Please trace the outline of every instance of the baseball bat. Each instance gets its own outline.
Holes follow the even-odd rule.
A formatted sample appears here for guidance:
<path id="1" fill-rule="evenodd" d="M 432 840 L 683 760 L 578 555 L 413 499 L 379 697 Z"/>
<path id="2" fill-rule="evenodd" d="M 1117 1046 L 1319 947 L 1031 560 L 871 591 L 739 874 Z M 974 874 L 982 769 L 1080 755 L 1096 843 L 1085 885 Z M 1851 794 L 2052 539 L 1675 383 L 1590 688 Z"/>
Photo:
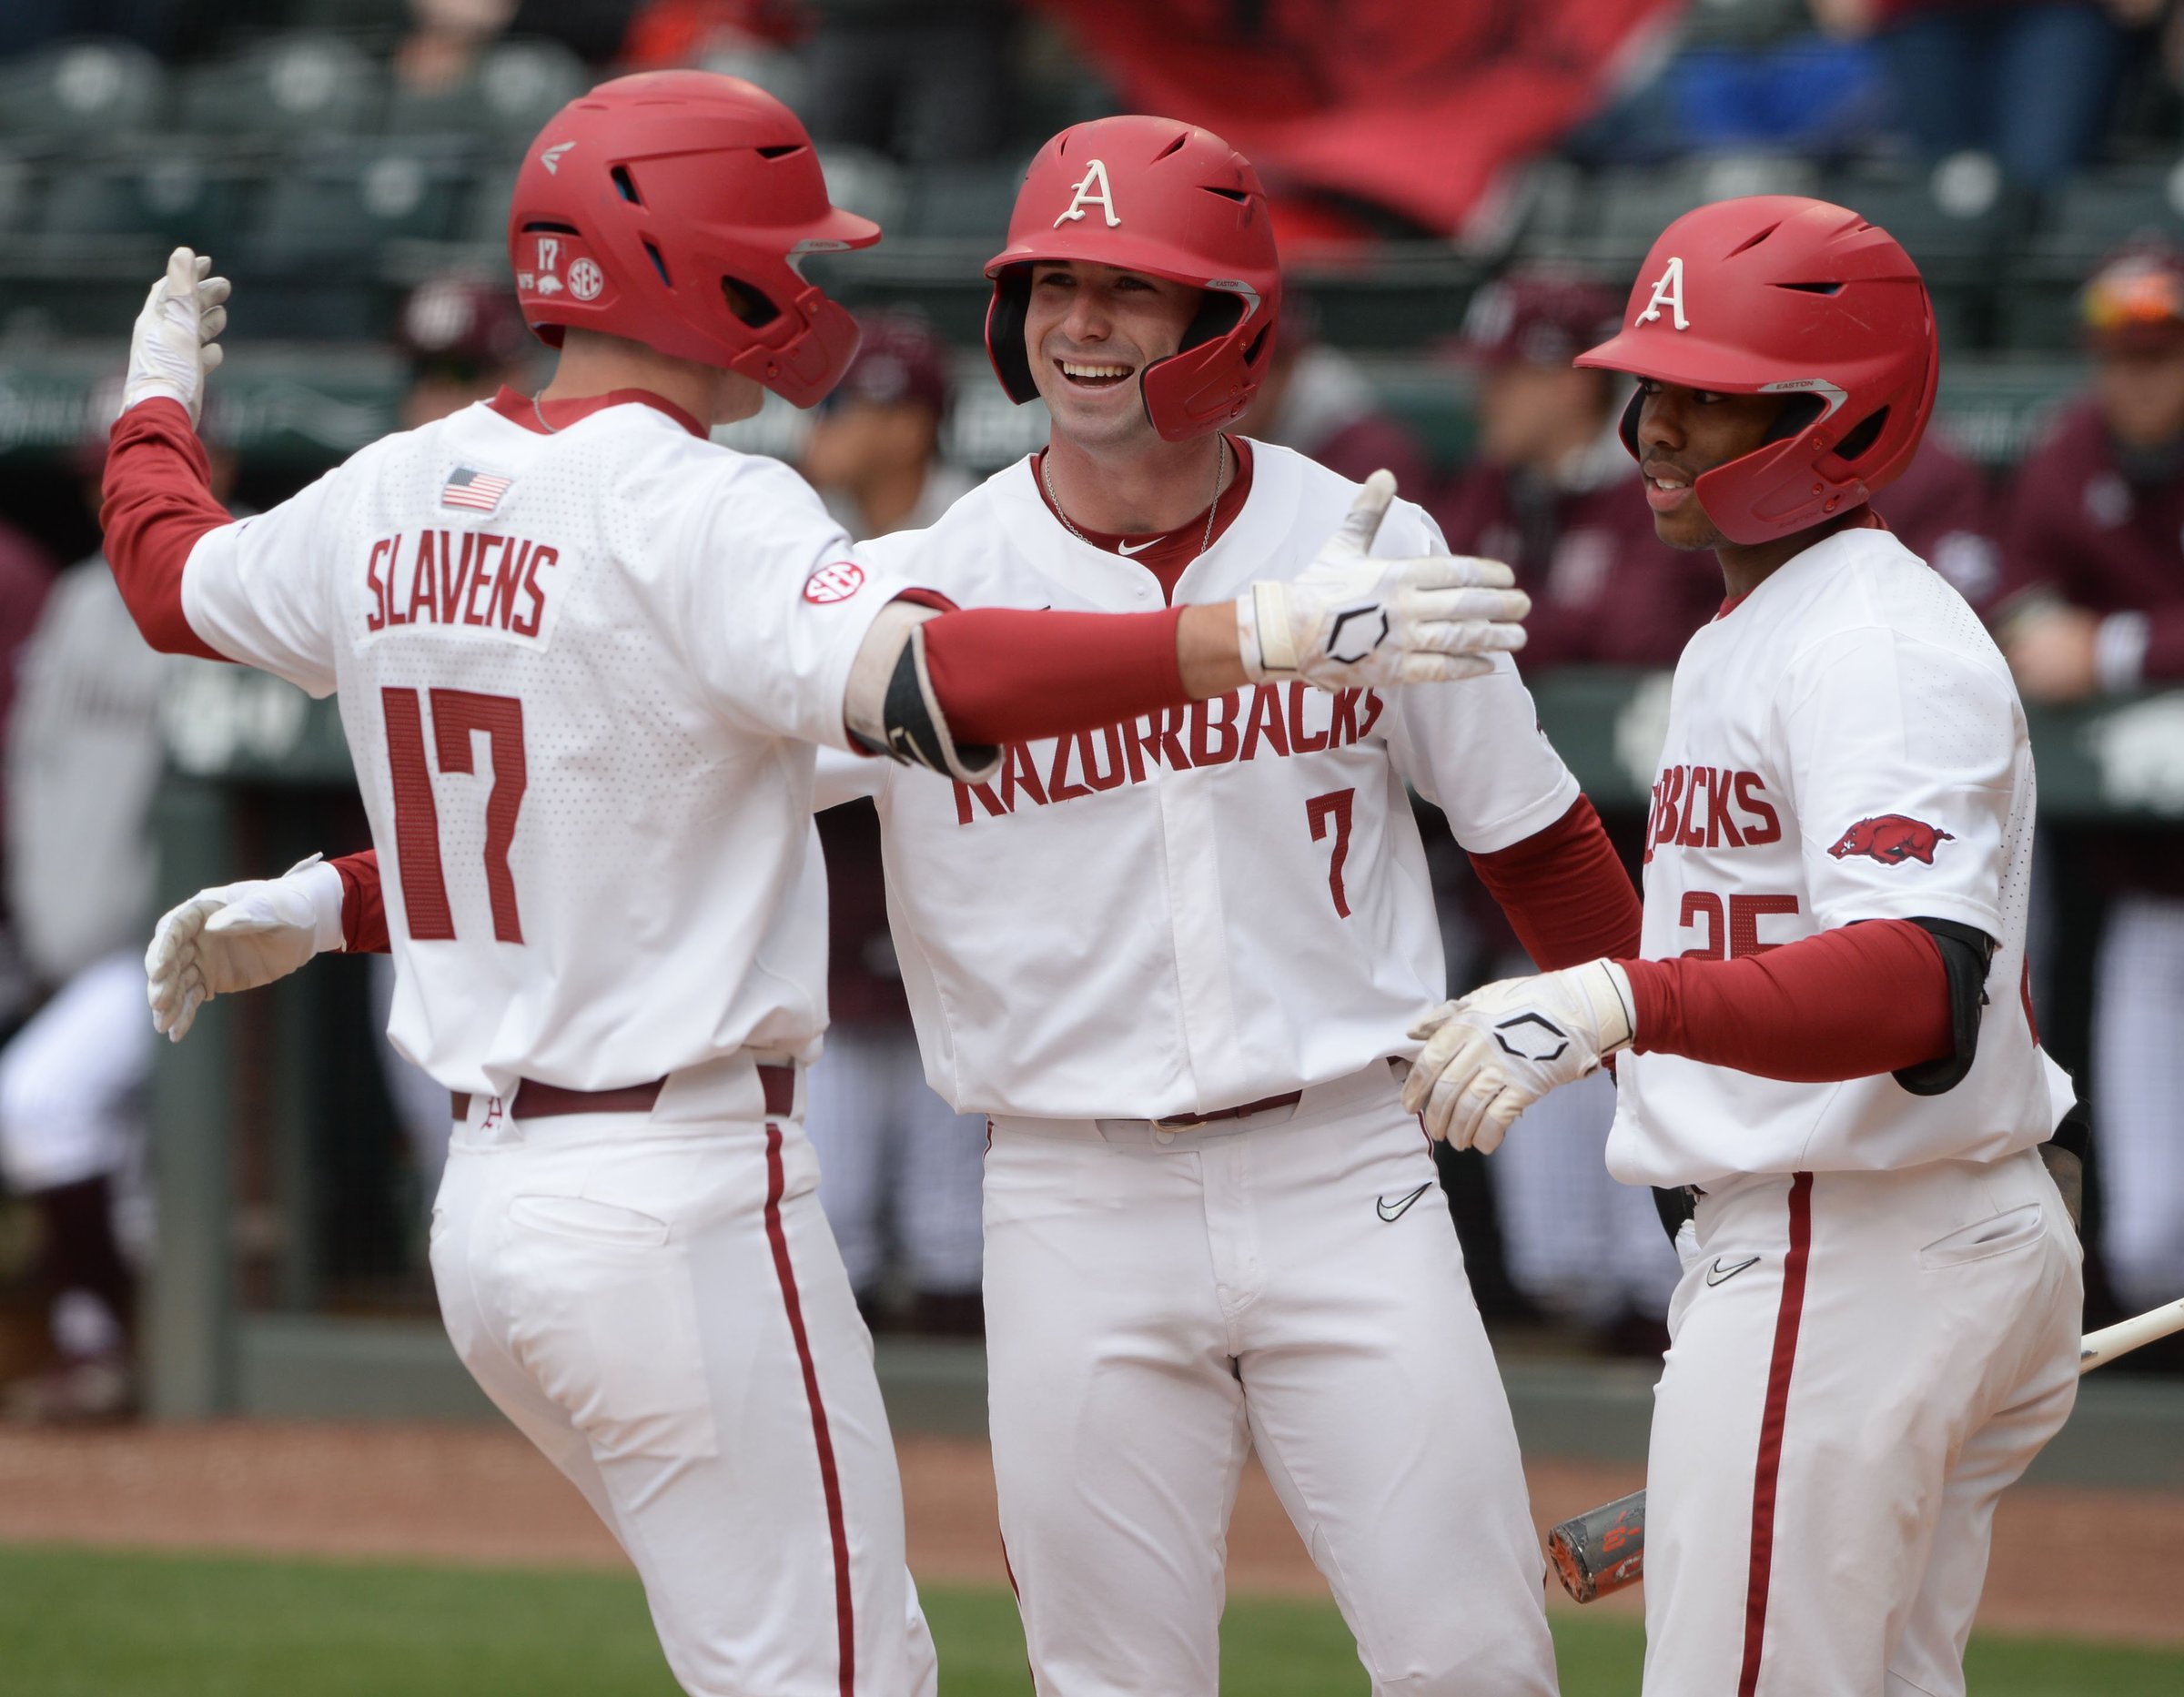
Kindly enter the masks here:
<path id="1" fill-rule="evenodd" d="M 1549 1535 L 1548 1551 L 1562 1587 L 1573 1600 L 1582 1604 L 1636 1582 L 1643 1578 L 1646 1492 L 1642 1490 L 1556 1525 Z M 2081 1375 L 2145 1345 L 2184 1329 L 2184 1299 L 2180 1299 L 2082 1337 L 2078 1369 Z"/>

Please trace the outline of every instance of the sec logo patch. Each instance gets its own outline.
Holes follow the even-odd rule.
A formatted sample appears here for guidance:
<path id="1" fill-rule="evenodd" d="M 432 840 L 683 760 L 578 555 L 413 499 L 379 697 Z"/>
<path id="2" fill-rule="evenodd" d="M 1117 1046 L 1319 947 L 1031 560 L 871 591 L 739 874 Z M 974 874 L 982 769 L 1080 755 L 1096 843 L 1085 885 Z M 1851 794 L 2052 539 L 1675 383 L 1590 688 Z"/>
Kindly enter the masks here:
<path id="1" fill-rule="evenodd" d="M 854 595 L 864 584 L 866 577 L 860 566 L 849 561 L 837 561 L 818 569 L 808 577 L 803 590 L 804 598 L 808 601 L 818 604 L 829 604 L 845 601 Z"/>

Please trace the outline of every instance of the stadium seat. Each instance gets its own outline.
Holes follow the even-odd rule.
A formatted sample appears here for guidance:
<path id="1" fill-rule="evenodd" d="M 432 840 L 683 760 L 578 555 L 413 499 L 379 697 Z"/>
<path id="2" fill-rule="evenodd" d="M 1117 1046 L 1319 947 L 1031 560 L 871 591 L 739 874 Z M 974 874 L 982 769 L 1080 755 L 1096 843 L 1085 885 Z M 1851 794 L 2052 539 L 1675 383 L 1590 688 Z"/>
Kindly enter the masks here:
<path id="1" fill-rule="evenodd" d="M 124 156 L 54 167 L 35 228 L 49 243 L 137 237 L 157 247 L 185 243 L 226 261 L 265 182 L 266 166 L 248 153 L 184 136 L 162 136 Z"/>
<path id="2" fill-rule="evenodd" d="M 298 33 L 275 37 L 238 56 L 183 72 L 179 112 L 184 126 L 202 133 L 295 138 L 351 134 L 377 126 L 384 113 L 386 96 L 384 69 L 353 43 L 338 35 Z"/>
<path id="3" fill-rule="evenodd" d="M 2174 164 L 2130 167 L 2085 175 L 2070 183 L 2057 197 L 2034 241 L 2036 252 L 2083 270 L 2110 250 L 2137 237 L 2152 235 L 2184 243 L 2184 160 Z"/>
<path id="4" fill-rule="evenodd" d="M 2118 167 L 2082 175 L 2052 197 L 2045 217 L 2014 260 L 2000 301 L 2001 340 L 2007 347 L 2060 349 L 2075 346 L 2080 334 L 2077 308 L 2078 290 L 2102 258 L 2129 241 L 2147 237 L 2184 243 L 2184 162 Z"/>
<path id="5" fill-rule="evenodd" d="M 389 95 L 385 122 L 389 134 L 410 136 L 443 133 L 464 133 L 492 138 L 505 146 L 527 143 L 553 113 L 590 86 L 592 79 L 581 61 L 560 45 L 544 41 L 512 41 L 489 51 L 474 77 L 454 88 L 425 96 L 394 84 Z"/>
<path id="6" fill-rule="evenodd" d="M 481 248 L 491 248 L 497 254 L 505 254 L 510 210 L 518 170 L 512 166 L 488 169 L 471 186 L 459 227 L 459 237 Z"/>
<path id="7" fill-rule="evenodd" d="M 1762 154 L 1724 154 L 1662 167 L 1630 167 L 1600 173 L 1581 193 L 1565 202 L 1552 225 L 1545 218 L 1520 237 L 1519 249 L 1532 260 L 1576 260 L 1625 280 L 1669 222 L 1693 208 L 1717 199 L 1760 194 L 1816 194 L 1818 175 L 1807 160 Z"/>
<path id="8" fill-rule="evenodd" d="M 163 120 L 167 101 L 167 77 L 158 62 L 141 47 L 126 41 L 91 38 L 65 43 L 0 66 L 0 134 L 67 140 L 107 136 L 154 128 Z"/>
<path id="9" fill-rule="evenodd" d="M 29 161 L 12 152 L 0 150 L 0 236 L 14 237 L 31 228 L 40 197 L 38 177 Z"/>
<path id="10" fill-rule="evenodd" d="M 1825 196 L 1855 210 L 1896 237 L 1932 281 L 1937 271 L 1990 278 L 1993 262 L 2023 234 L 2029 217 L 2029 203 L 2005 184 L 1998 167 L 1984 155 L 1964 154 L 1931 168 L 1864 168 L 1839 173 L 1826 185 Z"/>
<path id="11" fill-rule="evenodd" d="M 2087 376 L 2082 361 L 2066 358 L 2007 355 L 1996 357 L 1944 359 L 1936 402 L 1936 425 L 1965 455 L 1991 469 L 2006 469 L 2015 464 L 2037 439 L 2057 409 L 2082 389 Z"/>
<path id="12" fill-rule="evenodd" d="M 264 203 L 250 243 L 259 258 L 274 266 L 315 265 L 331 261 L 371 268 L 383 244 L 399 239 L 444 240 L 453 236 L 471 173 L 469 148 L 437 139 L 379 138 L 319 148 L 284 166 Z"/>
<path id="13" fill-rule="evenodd" d="M 899 232 L 891 227 L 890 235 L 979 243 L 996 252 L 1005 245 L 1012 207 L 1026 170 L 1026 161 L 1013 157 L 1006 162 L 974 165 L 933 165 L 921 167 L 911 178 L 906 197 L 898 198 Z M 835 184 L 834 154 L 826 156 L 829 186 Z"/>

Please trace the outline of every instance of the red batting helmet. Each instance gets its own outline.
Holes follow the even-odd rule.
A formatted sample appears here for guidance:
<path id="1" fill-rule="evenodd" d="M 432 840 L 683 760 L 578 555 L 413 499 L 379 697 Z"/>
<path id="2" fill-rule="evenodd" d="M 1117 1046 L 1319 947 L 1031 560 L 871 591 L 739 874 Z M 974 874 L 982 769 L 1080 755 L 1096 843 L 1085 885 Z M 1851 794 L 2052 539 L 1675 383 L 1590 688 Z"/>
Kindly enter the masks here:
<path id="1" fill-rule="evenodd" d="M 573 101 L 548 123 L 527 153 L 515 188 L 508 228 L 520 301 L 528 322 L 549 343 L 559 347 L 563 327 L 586 328 L 642 342 L 664 354 L 746 374 L 800 407 L 812 405 L 837 380 L 856 348 L 857 328 L 849 313 L 799 274 L 804 254 L 865 247 L 880 238 L 876 225 L 833 206 L 807 133 L 792 111 L 770 95 L 734 77 L 696 71 L 667 71 L 617 77 Z"/>
<path id="2" fill-rule="evenodd" d="M 1621 331 L 1575 363 L 1682 387 L 1737 394 L 1796 396 L 1760 449 L 1700 475 L 1694 492 L 1709 520 L 1731 541 L 1748 546 L 1792 534 L 1865 501 L 1909 464 L 1933 408 L 1938 370 L 1937 339 L 1930 301 L 1919 272 L 1897 241 L 1849 209 L 1799 197 L 1768 196 L 1724 200 L 1684 215 L 1658 238 L 1633 288 Z M 1637 456 L 1635 396 L 1622 420 L 1624 444 Z"/>
<path id="3" fill-rule="evenodd" d="M 1085 260 L 1198 287 L 1206 296 L 1177 353 L 1149 364 L 1139 375 L 1147 417 L 1162 439 L 1184 441 L 1240 418 L 1265 377 L 1279 307 L 1281 277 L 1265 194 L 1253 166 L 1216 135 L 1177 120 L 1127 115 L 1077 125 L 1053 137 L 1034 158 L 1014 207 L 1006 246 L 985 268 L 996 286 L 986 321 L 986 348 L 1003 388 L 1018 405 L 1036 396 L 1024 337 L 1031 267 L 1038 261 Z"/>

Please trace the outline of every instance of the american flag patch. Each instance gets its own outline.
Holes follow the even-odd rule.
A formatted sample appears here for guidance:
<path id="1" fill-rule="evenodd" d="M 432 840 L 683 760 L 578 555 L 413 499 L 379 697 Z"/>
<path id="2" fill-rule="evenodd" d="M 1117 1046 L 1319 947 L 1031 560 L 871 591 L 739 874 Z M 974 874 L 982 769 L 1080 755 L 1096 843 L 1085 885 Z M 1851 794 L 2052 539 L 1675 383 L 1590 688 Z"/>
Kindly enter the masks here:
<path id="1" fill-rule="evenodd" d="M 499 500 L 512 484 L 513 479 L 486 473 L 466 467 L 460 467 L 452 473 L 443 487 L 440 499 L 442 506 L 490 512 L 495 510 Z"/>

